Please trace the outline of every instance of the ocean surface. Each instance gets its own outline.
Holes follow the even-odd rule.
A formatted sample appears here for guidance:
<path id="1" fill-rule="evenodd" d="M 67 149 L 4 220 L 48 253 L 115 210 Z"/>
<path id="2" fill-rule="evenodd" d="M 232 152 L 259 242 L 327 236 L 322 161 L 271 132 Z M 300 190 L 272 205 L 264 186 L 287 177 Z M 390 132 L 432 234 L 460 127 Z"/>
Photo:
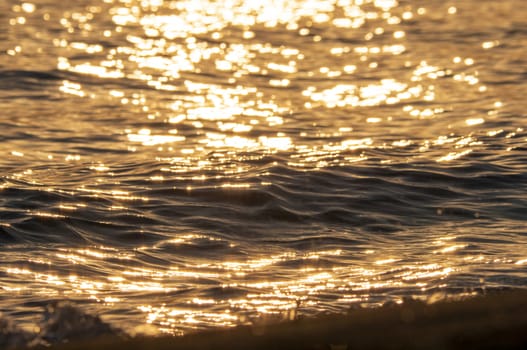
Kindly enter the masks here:
<path id="1" fill-rule="evenodd" d="M 348 310 L 352 304 L 373 307 L 410 297 L 427 300 L 462 297 L 498 288 L 527 288 L 527 2 L 522 0 L 298 0 L 294 1 L 190 0 L 29 0 L 1 0 L 0 5 L 0 307 L 0 343 L 13 344 L 36 336 L 49 343 L 60 340 L 60 330 L 71 326 L 71 320 L 108 325 L 129 334 L 173 334 Z"/>

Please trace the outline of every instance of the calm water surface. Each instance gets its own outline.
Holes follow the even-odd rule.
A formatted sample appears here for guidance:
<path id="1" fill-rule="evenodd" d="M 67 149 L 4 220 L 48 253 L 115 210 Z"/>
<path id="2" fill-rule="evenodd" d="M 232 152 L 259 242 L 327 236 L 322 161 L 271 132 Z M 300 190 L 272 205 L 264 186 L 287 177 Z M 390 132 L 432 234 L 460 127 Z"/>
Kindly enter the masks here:
<path id="1" fill-rule="evenodd" d="M 439 296 L 461 296 L 493 288 L 527 287 L 527 54 L 527 2 L 521 0 L 397 1 L 393 0 L 201 1 L 126 0 L 32 1 L 1 0 L 0 17 L 0 310 L 22 328 L 33 330 L 48 302 L 66 300 L 128 332 L 181 334 L 192 330 L 244 324 L 262 317 L 280 318 L 345 310 L 352 303 L 374 306 L 408 296 L 427 299 Z"/>

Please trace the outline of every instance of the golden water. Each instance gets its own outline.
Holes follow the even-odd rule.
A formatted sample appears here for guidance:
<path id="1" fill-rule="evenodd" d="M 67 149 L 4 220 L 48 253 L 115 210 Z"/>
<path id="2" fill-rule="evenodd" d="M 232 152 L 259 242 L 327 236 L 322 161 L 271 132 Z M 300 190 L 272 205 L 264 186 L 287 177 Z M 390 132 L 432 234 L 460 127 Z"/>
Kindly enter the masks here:
<path id="1" fill-rule="evenodd" d="M 99 0 L 22 2 L 5 0 L 0 5 L 0 243 L 0 309 L 27 330 L 36 326 L 43 306 L 54 300 L 68 300 L 131 333 L 182 333 L 190 330 L 249 323 L 261 317 L 286 318 L 347 309 L 352 302 L 373 306 L 411 296 L 424 299 L 471 294 L 485 289 L 527 286 L 526 209 L 527 171 L 526 88 L 527 3 L 518 0 L 490 1 L 414 1 L 376 0 L 228 1 Z"/>

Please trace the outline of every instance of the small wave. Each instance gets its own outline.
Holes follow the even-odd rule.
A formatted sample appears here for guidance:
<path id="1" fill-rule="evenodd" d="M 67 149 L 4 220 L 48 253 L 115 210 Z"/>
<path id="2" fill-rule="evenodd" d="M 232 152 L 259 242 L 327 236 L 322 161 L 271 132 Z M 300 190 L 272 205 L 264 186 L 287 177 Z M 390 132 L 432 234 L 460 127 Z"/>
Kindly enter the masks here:
<path id="1" fill-rule="evenodd" d="M 0 72 L 0 80 L 7 79 L 12 79 L 14 80 L 19 79 L 42 80 L 58 80 L 63 79 L 61 75 L 54 71 L 47 72 L 43 71 L 19 70 L 5 70 Z"/>
<path id="2" fill-rule="evenodd" d="M 32 338 L 31 334 L 17 327 L 11 320 L 0 314 L 0 348 L 8 350 L 13 349 L 17 349 L 27 347 Z"/>
<path id="3" fill-rule="evenodd" d="M 48 304 L 45 309 L 42 315 L 42 320 L 38 326 L 39 333 L 31 333 L 21 329 L 14 324 L 8 317 L 0 315 L 0 347 L 3 349 L 12 349 L 48 346 L 77 341 L 87 340 L 102 337 L 107 337 L 126 338 L 127 336 L 123 331 L 112 326 L 101 320 L 99 316 L 92 315 L 85 312 L 67 301 L 61 301 Z"/>
<path id="4" fill-rule="evenodd" d="M 52 71 L 11 70 L 0 71 L 0 90 L 6 98 L 21 97 L 28 97 L 32 99 L 46 99 L 54 95 L 57 95 L 52 87 L 55 87 L 62 78 L 58 72 Z"/>
<path id="5" fill-rule="evenodd" d="M 190 228 L 203 232 L 217 232 L 224 235 L 240 234 L 247 238 L 259 235 L 274 227 L 299 228 L 303 225 L 351 226 L 358 232 L 388 234 L 411 227 L 436 224 L 444 220 L 471 220 L 496 217 L 524 220 L 523 210 L 526 202 L 516 192 L 527 185 L 526 175 L 513 170 L 505 171 L 502 167 L 467 164 L 462 167 L 442 169 L 425 166 L 401 165 L 385 168 L 370 166 L 358 167 L 338 167 L 304 172 L 283 166 L 268 166 L 263 176 L 259 170 L 247 172 L 242 179 L 226 179 L 203 181 L 197 187 L 192 179 L 166 179 L 159 183 L 135 180 L 127 185 L 127 191 L 115 192 L 110 189 L 93 189 L 85 187 L 75 187 L 76 182 L 96 181 L 91 174 L 82 175 L 85 166 L 70 169 L 78 178 L 70 178 L 71 183 L 58 183 L 52 188 L 11 179 L 4 183 L 2 191 L 3 224 L 0 228 L 0 240 L 7 242 L 40 242 L 70 244 L 97 243 L 126 246 L 162 241 Z M 140 164 L 134 171 L 133 178 L 143 178 L 153 173 L 152 165 L 146 164 L 143 169 Z M 131 175 L 126 172 L 114 177 L 130 181 Z"/>

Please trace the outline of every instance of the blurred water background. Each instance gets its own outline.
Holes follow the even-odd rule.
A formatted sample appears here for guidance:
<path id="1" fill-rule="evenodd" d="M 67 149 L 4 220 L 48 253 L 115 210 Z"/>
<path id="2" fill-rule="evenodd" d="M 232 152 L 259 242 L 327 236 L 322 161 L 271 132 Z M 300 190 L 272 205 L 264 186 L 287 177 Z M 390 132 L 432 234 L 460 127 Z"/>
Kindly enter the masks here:
<path id="1" fill-rule="evenodd" d="M 50 304 L 66 300 L 84 312 L 99 315 L 103 321 L 132 334 L 183 334 L 189 331 L 251 323 L 263 318 L 280 319 L 346 310 L 350 305 L 375 306 L 409 297 L 426 299 L 463 296 L 498 288 L 527 287 L 527 99 L 527 2 L 519 0 L 308 0 L 268 1 L 120 0 L 32 1 L 4 0 L 0 1 L 0 307 L 6 328 L 38 333 L 49 317 Z"/>

